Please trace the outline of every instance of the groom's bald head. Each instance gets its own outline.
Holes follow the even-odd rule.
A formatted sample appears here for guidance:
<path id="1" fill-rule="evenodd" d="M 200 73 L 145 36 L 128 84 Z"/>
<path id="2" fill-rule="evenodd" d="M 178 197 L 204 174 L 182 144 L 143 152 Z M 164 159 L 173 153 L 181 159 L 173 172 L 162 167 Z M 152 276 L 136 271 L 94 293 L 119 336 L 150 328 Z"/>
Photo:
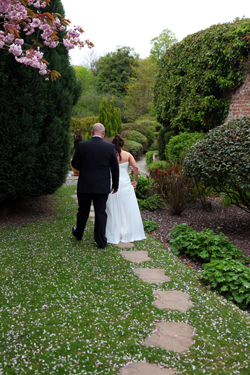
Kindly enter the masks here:
<path id="1" fill-rule="evenodd" d="M 99 123 L 96 123 L 93 127 L 92 133 L 94 134 L 92 135 L 97 135 L 102 137 L 103 138 L 104 138 L 105 132 L 105 126 L 104 128 L 103 124 Z"/>

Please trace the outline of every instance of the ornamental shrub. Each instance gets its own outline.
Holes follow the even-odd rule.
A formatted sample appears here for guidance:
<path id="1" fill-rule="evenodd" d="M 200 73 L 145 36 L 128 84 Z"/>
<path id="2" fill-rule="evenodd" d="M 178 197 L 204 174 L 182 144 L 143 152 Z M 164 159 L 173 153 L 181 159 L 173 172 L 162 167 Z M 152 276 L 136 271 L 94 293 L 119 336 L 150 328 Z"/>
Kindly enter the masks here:
<path id="1" fill-rule="evenodd" d="M 168 131 L 167 129 L 163 128 L 161 128 L 158 134 L 158 152 L 159 158 L 160 160 L 164 160 L 166 159 L 165 152 L 166 146 L 168 143 L 171 137 L 176 135 L 176 131 L 174 130 Z"/>
<path id="2" fill-rule="evenodd" d="M 181 154 L 183 161 L 184 159 L 186 154 L 191 147 L 192 146 L 199 140 L 203 139 L 205 134 L 196 132 L 192 133 L 185 132 L 178 134 L 180 135 L 172 136 L 166 146 L 165 153 L 166 158 L 167 160 L 171 159 L 177 161 L 178 161 L 180 156 Z"/>
<path id="3" fill-rule="evenodd" d="M 229 122 L 211 130 L 208 134 L 206 134 L 204 139 L 195 144 L 187 155 L 184 161 L 184 167 L 186 175 L 190 177 L 199 178 L 203 180 L 205 185 L 212 187 L 217 193 L 226 193 L 230 199 L 231 203 L 241 208 L 250 213 L 250 122 L 250 118 L 242 118 Z"/>
<path id="4" fill-rule="evenodd" d="M 148 197 L 150 193 L 150 188 L 152 184 L 153 180 L 153 179 L 148 178 L 141 176 L 138 177 L 138 182 L 136 187 L 135 192 L 137 199 L 144 199 Z"/>
<path id="5" fill-rule="evenodd" d="M 229 259 L 220 260 L 216 259 L 205 265 L 205 269 L 200 272 L 199 276 L 202 281 L 218 291 L 228 299 L 234 302 L 244 309 L 250 306 L 250 269 L 246 266 L 243 265 L 239 260 Z"/>
<path id="6" fill-rule="evenodd" d="M 139 132 L 144 135 L 147 139 L 148 140 L 148 144 L 147 149 L 151 149 L 150 148 L 153 143 L 155 139 L 155 136 L 153 130 L 145 125 L 137 123 L 131 123 L 127 124 L 124 124 L 121 129 L 121 132 L 128 130 L 134 130 Z"/>
<path id="7" fill-rule="evenodd" d="M 73 132 L 78 129 L 79 129 L 84 136 L 85 138 L 86 133 L 91 134 L 93 127 L 94 124 L 98 122 L 98 116 L 87 116 L 89 117 L 81 118 L 81 119 L 73 117 L 71 119 L 71 123 L 70 128 L 71 132 Z"/>
<path id="8" fill-rule="evenodd" d="M 144 230 L 147 232 L 150 232 L 156 230 L 157 230 L 158 227 L 156 222 L 152 221 L 148 221 L 144 220 L 143 221 Z"/>
<path id="9" fill-rule="evenodd" d="M 56 49 L 44 47 L 43 51 L 45 60 L 50 61 L 50 69 L 59 71 L 62 77 L 53 82 L 47 81 L 33 69 L 15 61 L 15 57 L 1 48 L 0 71 L 0 94 L 1 100 L 0 123 L 0 204 L 7 204 L 25 196 L 39 196 L 52 193 L 64 183 L 69 169 L 70 138 L 70 124 L 72 109 L 80 92 L 80 87 L 77 83 L 74 70 L 69 64 L 68 50 L 60 43 Z M 45 10 L 64 14 L 63 6 L 59 0 L 54 0 Z M 24 40 L 28 45 L 31 36 Z"/>
<path id="10" fill-rule="evenodd" d="M 148 166 L 150 170 L 154 171 L 155 169 L 159 169 L 165 171 L 167 167 L 167 162 L 163 160 L 164 161 L 160 161 L 156 160 L 154 161 Z"/>
<path id="11" fill-rule="evenodd" d="M 124 150 L 132 154 L 135 159 L 138 160 L 138 159 L 143 153 L 143 146 L 139 143 L 134 141 L 126 140 L 125 138 L 124 146 Z"/>
<path id="12" fill-rule="evenodd" d="M 148 141 L 146 137 L 141 133 L 137 131 L 133 130 L 126 130 L 128 131 L 123 131 L 121 134 L 122 138 L 125 139 L 133 141 L 140 143 L 143 147 L 143 153 L 147 149 Z"/>
<path id="13" fill-rule="evenodd" d="M 158 151 L 156 150 L 152 150 L 154 151 L 150 151 L 146 152 L 146 165 L 149 166 L 152 162 L 153 164 L 153 154 L 158 153 Z"/>
<path id="14" fill-rule="evenodd" d="M 157 119 L 168 130 L 173 129 L 177 131 L 200 132 L 205 132 L 221 124 L 228 113 L 230 98 L 230 94 L 244 82 L 244 73 L 249 52 L 250 19 L 237 19 L 233 22 L 215 25 L 188 36 L 181 41 L 171 46 L 159 62 L 159 71 L 154 88 L 154 103 Z"/>

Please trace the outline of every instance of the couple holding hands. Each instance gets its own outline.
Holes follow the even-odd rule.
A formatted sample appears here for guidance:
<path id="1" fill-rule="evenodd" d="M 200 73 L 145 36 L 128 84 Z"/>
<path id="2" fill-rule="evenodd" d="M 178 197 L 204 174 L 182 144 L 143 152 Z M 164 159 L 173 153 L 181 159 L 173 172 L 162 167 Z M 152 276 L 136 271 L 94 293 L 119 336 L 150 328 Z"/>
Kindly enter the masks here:
<path id="1" fill-rule="evenodd" d="M 101 123 L 96 123 L 93 127 L 92 132 L 93 136 L 90 140 L 80 142 L 73 158 L 72 165 L 75 169 L 80 170 L 77 188 L 77 194 L 79 206 L 77 216 L 77 226 L 72 228 L 72 234 L 80 241 L 83 235 L 85 227 L 89 214 L 92 200 L 94 205 L 95 215 L 94 239 L 100 249 L 104 249 L 107 243 L 117 244 L 120 242 L 130 242 L 140 240 L 146 238 L 137 201 L 134 190 L 138 180 L 138 168 L 134 158 L 131 154 L 123 150 L 124 141 L 119 134 L 114 137 L 112 143 L 104 141 L 105 129 Z M 131 184 L 128 168 L 130 163 L 134 171 L 135 180 Z"/>

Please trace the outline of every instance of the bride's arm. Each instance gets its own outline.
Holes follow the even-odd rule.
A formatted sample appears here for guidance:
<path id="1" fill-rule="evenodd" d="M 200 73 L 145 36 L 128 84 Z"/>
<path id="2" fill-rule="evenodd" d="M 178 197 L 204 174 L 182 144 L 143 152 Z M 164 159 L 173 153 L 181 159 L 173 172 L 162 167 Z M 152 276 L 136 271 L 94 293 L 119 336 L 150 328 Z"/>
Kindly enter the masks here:
<path id="1" fill-rule="evenodd" d="M 129 153 L 128 160 L 133 169 L 134 175 L 134 182 L 133 180 L 132 185 L 135 189 L 138 182 L 138 167 L 136 162 L 133 156 Z"/>

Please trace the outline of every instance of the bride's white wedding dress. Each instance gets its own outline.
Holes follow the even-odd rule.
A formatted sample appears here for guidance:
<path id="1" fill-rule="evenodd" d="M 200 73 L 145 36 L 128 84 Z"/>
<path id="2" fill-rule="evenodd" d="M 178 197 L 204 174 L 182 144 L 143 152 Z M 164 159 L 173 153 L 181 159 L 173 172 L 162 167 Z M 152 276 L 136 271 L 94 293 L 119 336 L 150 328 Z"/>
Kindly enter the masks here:
<path id="1" fill-rule="evenodd" d="M 114 194 L 109 194 L 106 206 L 107 218 L 106 233 L 107 241 L 108 243 L 117 244 L 120 242 L 126 242 L 124 243 L 145 239 L 145 235 L 143 225 L 139 208 L 133 186 L 132 187 L 128 171 L 129 161 L 119 164 L 119 185 L 118 192 Z"/>

